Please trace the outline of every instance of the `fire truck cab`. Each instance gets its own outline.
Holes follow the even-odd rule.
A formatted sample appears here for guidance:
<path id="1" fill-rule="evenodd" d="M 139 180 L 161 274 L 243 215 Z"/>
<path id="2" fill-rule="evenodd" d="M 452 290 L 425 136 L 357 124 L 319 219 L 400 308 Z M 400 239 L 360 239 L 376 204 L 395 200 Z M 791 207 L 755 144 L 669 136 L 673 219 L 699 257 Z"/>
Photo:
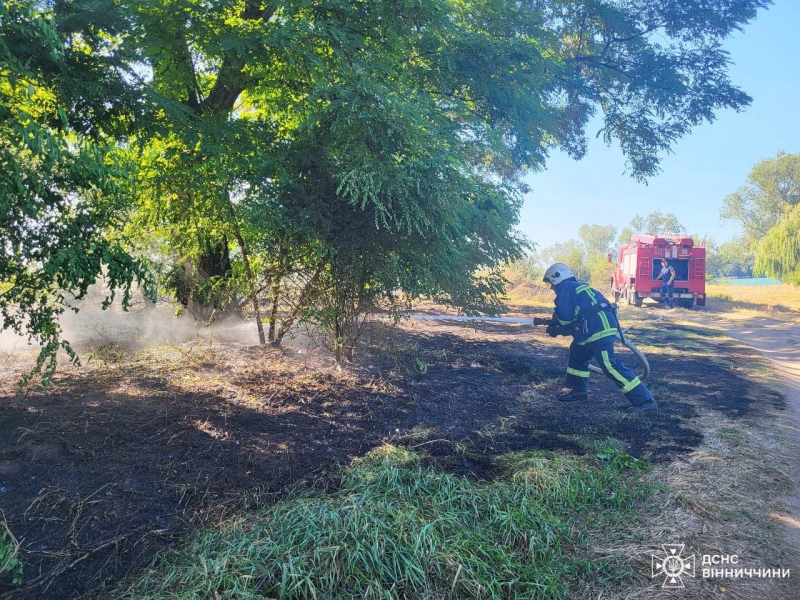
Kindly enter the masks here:
<path id="1" fill-rule="evenodd" d="M 675 269 L 674 290 L 673 297 L 676 305 L 690 309 L 695 303 L 699 306 L 705 306 L 705 244 L 695 245 L 693 239 L 679 234 L 664 234 L 654 235 L 636 234 L 631 236 L 630 243 L 622 245 L 619 251 L 618 260 L 611 281 L 612 292 L 616 301 L 641 306 L 644 299 L 649 297 L 661 301 L 661 282 L 658 278 L 663 257 Z"/>

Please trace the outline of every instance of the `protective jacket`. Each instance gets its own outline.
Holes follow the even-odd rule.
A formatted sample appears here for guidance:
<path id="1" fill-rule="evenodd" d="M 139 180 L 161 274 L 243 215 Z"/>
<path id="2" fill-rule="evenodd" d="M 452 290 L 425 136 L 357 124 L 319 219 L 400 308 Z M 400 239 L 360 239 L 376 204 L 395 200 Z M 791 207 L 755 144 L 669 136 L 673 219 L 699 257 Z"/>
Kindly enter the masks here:
<path id="1" fill-rule="evenodd" d="M 618 324 L 610 303 L 600 292 L 581 282 L 574 280 L 566 280 L 553 287 L 556 293 L 554 319 L 561 325 L 571 327 L 574 341 L 579 345 L 587 345 L 602 339 L 605 344 L 613 340 L 605 339 L 610 338 L 618 332 Z"/>

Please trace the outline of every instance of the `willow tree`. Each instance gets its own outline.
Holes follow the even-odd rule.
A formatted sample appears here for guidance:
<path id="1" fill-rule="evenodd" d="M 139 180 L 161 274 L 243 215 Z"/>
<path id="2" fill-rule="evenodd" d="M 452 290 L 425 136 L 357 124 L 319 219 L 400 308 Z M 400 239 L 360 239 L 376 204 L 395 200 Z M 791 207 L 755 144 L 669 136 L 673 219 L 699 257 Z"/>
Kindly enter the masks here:
<path id="1" fill-rule="evenodd" d="M 785 210 L 777 225 L 771 228 L 756 246 L 755 273 L 779 279 L 786 283 L 800 284 L 800 204 L 796 204 Z"/>
<path id="2" fill-rule="evenodd" d="M 745 263 L 745 268 L 750 267 L 754 274 L 766 275 L 789 282 L 800 283 L 796 264 L 799 258 L 797 232 L 798 215 L 797 208 L 800 204 L 800 155 L 781 152 L 773 158 L 761 160 L 752 168 L 744 185 L 725 198 L 721 212 L 722 219 L 738 222 L 742 226 L 743 238 L 730 242 L 741 248 L 740 255 L 751 259 Z"/>
<path id="3" fill-rule="evenodd" d="M 753 166 L 744 185 L 725 198 L 720 214 L 723 219 L 737 222 L 742 228 L 745 237 L 752 247 L 757 246 L 762 238 L 773 228 L 778 225 L 789 208 L 800 204 L 800 154 L 792 154 L 781 152 L 773 158 L 763 159 Z"/>

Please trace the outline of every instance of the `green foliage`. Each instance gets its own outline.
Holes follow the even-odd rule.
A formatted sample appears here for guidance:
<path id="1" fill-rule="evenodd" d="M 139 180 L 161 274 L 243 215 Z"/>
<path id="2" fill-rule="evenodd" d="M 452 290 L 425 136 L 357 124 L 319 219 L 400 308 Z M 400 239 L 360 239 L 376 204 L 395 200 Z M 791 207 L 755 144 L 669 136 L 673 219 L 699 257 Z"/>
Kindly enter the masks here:
<path id="1" fill-rule="evenodd" d="M 234 263 L 251 254 L 253 267 L 234 268 L 253 290 L 270 290 L 274 307 L 295 306 L 303 299 L 303 319 L 313 319 L 310 283 L 321 284 L 321 274 L 348 273 L 363 283 L 380 279 L 382 289 L 400 289 L 410 298 L 424 293 L 469 311 L 498 309 L 502 283 L 495 267 L 520 255 L 524 243 L 512 233 L 519 208 L 520 176 L 528 168 L 542 168 L 550 148 L 559 146 L 578 158 L 585 151 L 585 125 L 598 106 L 605 108 L 605 138 L 620 140 L 633 176 L 643 178 L 657 171 L 658 153 L 720 106 L 742 107 L 750 100 L 726 80 L 727 59 L 717 42 L 752 17 L 761 0 L 726 6 L 725 18 L 696 1 L 683 8 L 575 2 L 525 5 L 498 0 L 483 3 L 403 2 L 256 5 L 222 2 L 210 7 L 180 1 L 153 1 L 127 5 L 134 33 L 122 43 L 153 68 L 147 95 L 158 103 L 158 136 L 146 140 L 146 155 L 155 161 L 140 185 L 153 189 L 141 211 L 160 215 L 155 227 L 181 251 L 180 259 L 192 260 L 194 232 L 202 227 L 240 231 Z M 370 255 L 370 273 L 357 266 L 342 268 L 342 260 L 360 260 Z M 350 299 L 387 296 L 354 289 Z M 332 322 L 329 304 L 316 318 L 322 324 Z M 290 324 L 297 312 L 274 311 Z"/>
<path id="2" fill-rule="evenodd" d="M 620 450 L 611 444 L 607 444 L 598 449 L 596 456 L 604 465 L 608 469 L 615 471 L 623 472 L 627 470 L 635 471 L 646 470 L 650 469 L 649 464 L 644 460 L 636 458 Z"/>
<path id="3" fill-rule="evenodd" d="M 174 295 L 175 299 L 185 308 L 192 308 L 196 317 L 205 315 L 210 318 L 211 314 L 216 310 L 221 310 L 229 306 L 233 299 L 233 292 L 228 277 L 214 275 L 208 275 L 198 276 L 187 273 L 187 265 L 173 265 L 165 274 L 161 282 L 164 289 Z"/>
<path id="4" fill-rule="evenodd" d="M 711 277 L 752 277 L 755 255 L 745 237 L 738 237 L 718 245 L 712 240 L 706 239 L 706 265 L 707 275 Z"/>
<path id="5" fill-rule="evenodd" d="M 544 249 L 537 254 L 536 261 L 542 272 L 548 266 L 556 262 L 561 262 L 569 265 L 579 280 L 590 282 L 599 289 L 605 288 L 610 280 L 613 267 L 608 261 L 608 254 L 615 255 L 614 247 L 616 234 L 616 228 L 612 225 L 591 225 L 583 224 L 579 229 L 580 240 L 571 239 Z M 541 281 L 541 275 L 537 280 Z"/>
<path id="6" fill-rule="evenodd" d="M 588 267 L 585 245 L 577 240 L 571 239 L 564 242 L 557 243 L 550 247 L 543 249 L 539 254 L 542 265 L 546 267 L 554 263 L 559 262 L 566 264 L 570 267 L 577 278 L 582 281 L 587 281 L 590 274 Z"/>
<path id="7" fill-rule="evenodd" d="M 607 289 L 609 285 L 615 264 L 617 252 L 616 242 L 617 230 L 613 225 L 582 225 L 579 230 L 579 235 L 585 247 L 585 262 L 588 273 L 588 281 L 595 287 L 601 290 Z"/>
<path id="8" fill-rule="evenodd" d="M 207 530 L 197 535 L 187 547 L 164 555 L 158 564 L 120 597 L 129 598 L 250 597 L 342 599 L 356 597 L 413 598 L 571 598 L 576 584 L 583 579 L 600 580 L 618 575 L 606 560 L 589 559 L 584 550 L 591 535 L 631 521 L 636 502 L 647 492 L 635 479 L 644 464 L 605 444 L 590 461 L 540 452 L 507 455 L 498 459 L 498 480 L 483 484 L 425 466 L 419 455 L 388 445 L 373 451 L 343 472 L 337 492 L 287 500 L 259 514 L 246 516 L 237 524 L 221 531 Z"/>
<path id="9" fill-rule="evenodd" d="M 665 233 L 676 233 L 685 232 L 686 229 L 672 212 L 664 213 L 660 211 L 654 211 L 643 217 L 640 215 L 635 215 L 628 226 L 621 230 L 618 240 L 621 245 L 630 242 L 631 235 L 636 234 L 649 234 L 653 235 Z"/>
<path id="10" fill-rule="evenodd" d="M 616 244 L 617 228 L 612 225 L 589 225 L 583 224 L 579 229 L 579 236 L 585 247 L 587 256 L 592 257 L 600 256 L 605 257 L 609 254 L 615 255 L 617 249 Z"/>
<path id="11" fill-rule="evenodd" d="M 756 258 L 754 270 L 756 274 L 763 275 L 780 279 L 785 283 L 800 285 L 800 204 L 796 204 L 785 212 L 778 224 L 771 228 L 759 243 L 756 249 Z"/>
<path id="12" fill-rule="evenodd" d="M 737 221 L 741 224 L 744 232 L 743 241 L 735 241 L 737 249 L 746 243 L 749 256 L 754 252 L 753 273 L 778 278 L 787 283 L 800 284 L 800 272 L 797 265 L 800 258 L 798 247 L 798 207 L 800 203 L 800 155 L 781 152 L 774 158 L 762 160 L 753 167 L 744 186 L 726 198 L 721 213 L 722 218 Z"/>
<path id="13" fill-rule="evenodd" d="M 7 240 L 0 282 L 6 327 L 21 327 L 21 315 L 32 314 L 26 326 L 52 352 L 60 343 L 56 318 L 65 305 L 61 290 L 80 296 L 101 275 L 125 292 L 145 271 L 124 249 L 147 249 L 153 259 L 168 265 L 189 263 L 192 274 L 200 274 L 204 238 L 226 245 L 231 275 L 209 275 L 225 281 L 227 303 L 247 299 L 261 327 L 261 294 L 269 295 L 275 340 L 300 318 L 336 325 L 330 314 L 331 302 L 312 303 L 320 289 L 347 289 L 348 315 L 365 314 L 398 289 L 409 299 L 424 294 L 471 312 L 500 310 L 503 287 L 499 266 L 522 255 L 526 242 L 514 232 L 527 170 L 543 168 L 553 147 L 580 158 L 586 149 L 586 125 L 599 107 L 603 112 L 603 137 L 622 146 L 631 175 L 640 179 L 656 174 L 660 155 L 698 123 L 713 120 L 715 109 L 745 107 L 751 100 L 729 82 L 722 40 L 752 19 L 769 0 L 689 0 L 679 3 L 565 1 L 541 2 L 411 0 L 367 2 L 190 2 L 186 0 L 82 0 L 44 4 L 20 0 L 3 4 L 0 56 L 4 63 L 0 125 L 4 156 L 3 232 Z"/>
<path id="14" fill-rule="evenodd" d="M 723 219 L 737 221 L 742 227 L 746 239 L 754 248 L 768 232 L 779 223 L 786 210 L 800 203 L 800 154 L 791 154 L 780 152 L 775 158 L 765 159 L 756 164 L 750 172 L 746 183 L 738 190 L 725 198 L 720 214 Z"/>
<path id="15" fill-rule="evenodd" d="M 381 278 L 380 265 L 376 268 L 369 255 L 363 255 L 361 261 L 334 258 L 321 274 L 319 284 L 315 286 L 314 300 L 309 304 L 304 321 L 312 323 L 322 330 L 322 344 L 333 352 L 338 363 L 352 360 L 355 346 L 362 332 L 366 319 L 382 304 L 390 311 L 396 308 L 396 299 L 391 290 Z M 389 282 L 393 280 L 394 272 L 389 272 Z"/>
<path id="16" fill-rule="evenodd" d="M 589 275 L 587 280 L 593 287 L 606 293 L 608 293 L 611 283 L 612 276 L 616 263 L 608 261 L 607 255 L 593 254 L 587 261 L 587 268 Z"/>
<path id="17" fill-rule="evenodd" d="M 23 580 L 23 565 L 19 558 L 18 549 L 18 543 L 8 529 L 7 525 L 4 520 L 0 522 L 0 586 L 7 585 L 17 586 L 22 584 Z"/>
<path id="18" fill-rule="evenodd" d="M 519 284 L 538 285 L 542 284 L 544 274 L 546 267 L 542 267 L 542 261 L 537 252 L 535 252 L 514 261 L 509 262 L 503 269 L 503 277 L 513 284 Z"/>
<path id="19" fill-rule="evenodd" d="M 0 311 L 3 317 L 3 327 L 38 340 L 42 347 L 34 372 L 25 377 L 24 384 L 37 372 L 46 385 L 55 367 L 57 350 L 62 347 L 74 361 L 78 357 L 61 335 L 57 317 L 70 306 L 71 299 L 81 299 L 100 277 L 111 292 L 104 302 L 105 308 L 121 288 L 123 305 L 127 304 L 133 282 L 147 283 L 144 262 L 133 258 L 104 234 L 115 225 L 116 208 L 121 200 L 118 182 L 126 177 L 124 167 L 105 162 L 106 136 L 118 132 L 114 120 L 126 116 L 124 86 L 111 58 L 103 59 L 105 40 L 88 34 L 82 38 L 73 30 L 68 39 L 51 16 L 39 12 L 37 2 L 13 1 L 0 4 L 0 60 L 3 76 L 0 80 L 0 223 Z M 88 24 L 75 19 L 70 23 L 76 27 Z"/>
<path id="20" fill-rule="evenodd" d="M 781 152 L 774 158 L 762 160 L 753 167 L 744 186 L 726 198 L 721 213 L 722 218 L 737 221 L 742 225 L 744 234 L 742 239 L 732 241 L 733 248 L 748 259 L 744 266 L 752 267 L 752 273 L 779 278 L 786 282 L 800 283 L 796 265 L 798 259 L 797 242 L 797 218 L 796 207 L 800 205 L 800 154 L 789 154 Z"/>

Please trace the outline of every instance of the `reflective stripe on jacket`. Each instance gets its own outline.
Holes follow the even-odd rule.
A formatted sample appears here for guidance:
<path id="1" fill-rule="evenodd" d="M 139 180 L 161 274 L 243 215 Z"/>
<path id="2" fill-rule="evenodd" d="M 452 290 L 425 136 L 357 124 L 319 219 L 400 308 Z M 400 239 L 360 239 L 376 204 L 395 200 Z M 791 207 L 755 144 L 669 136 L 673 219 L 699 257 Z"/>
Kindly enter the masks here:
<path id="1" fill-rule="evenodd" d="M 556 292 L 554 317 L 559 324 L 572 326 L 573 330 L 573 339 L 580 345 L 588 344 L 607 337 L 614 336 L 617 332 L 617 320 L 611 310 L 597 310 L 597 305 L 604 303 L 611 305 L 600 292 L 581 282 L 567 280 L 554 287 Z"/>

